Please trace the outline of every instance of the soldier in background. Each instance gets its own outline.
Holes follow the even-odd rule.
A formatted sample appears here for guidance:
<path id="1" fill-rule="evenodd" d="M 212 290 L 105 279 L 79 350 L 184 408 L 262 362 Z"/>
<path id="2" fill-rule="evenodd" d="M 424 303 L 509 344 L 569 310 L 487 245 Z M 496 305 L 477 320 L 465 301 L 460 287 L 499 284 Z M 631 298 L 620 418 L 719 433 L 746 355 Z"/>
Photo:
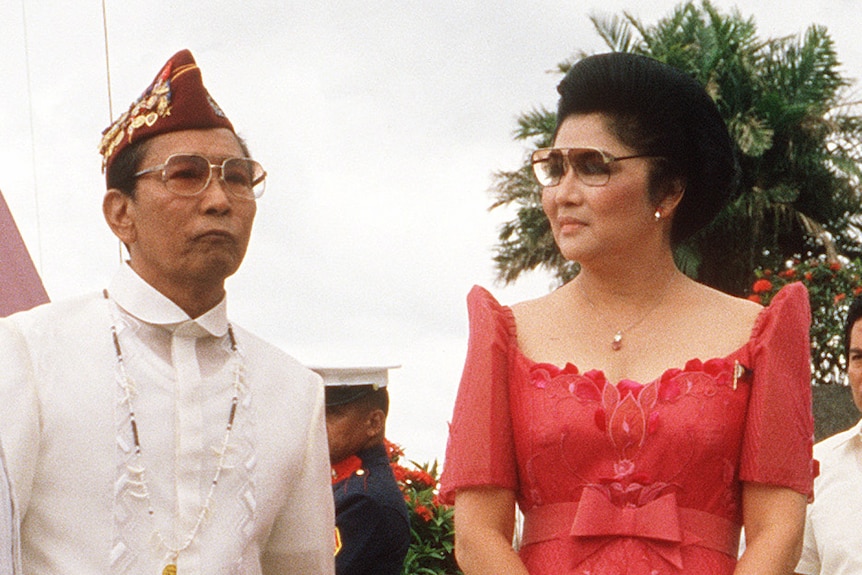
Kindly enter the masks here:
<path id="1" fill-rule="evenodd" d="M 326 422 L 332 468 L 332 484 L 336 515 L 336 575 L 400 575 L 410 540 L 410 529 L 407 508 L 390 466 L 389 458 L 384 444 L 385 426 L 389 405 L 388 384 L 388 368 L 314 368 L 323 376 L 326 387 Z"/>

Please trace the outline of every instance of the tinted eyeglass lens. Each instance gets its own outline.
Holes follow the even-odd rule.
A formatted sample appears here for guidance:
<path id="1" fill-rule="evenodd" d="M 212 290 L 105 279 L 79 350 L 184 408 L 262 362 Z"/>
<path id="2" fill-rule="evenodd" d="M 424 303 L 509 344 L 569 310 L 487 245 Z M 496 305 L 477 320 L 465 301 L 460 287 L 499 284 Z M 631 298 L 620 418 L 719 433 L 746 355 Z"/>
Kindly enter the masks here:
<path id="1" fill-rule="evenodd" d="M 222 178 L 225 183 L 232 193 L 238 196 L 251 199 L 259 197 L 263 192 L 263 184 L 265 173 L 263 168 L 257 161 L 241 158 L 232 158 L 225 161 L 222 167 Z"/>
<path id="2" fill-rule="evenodd" d="M 539 183 L 544 186 L 552 186 L 557 185 L 564 175 L 565 169 L 565 161 L 561 151 L 554 149 L 545 149 L 534 152 L 532 160 L 534 172 Z"/>
<path id="3" fill-rule="evenodd" d="M 166 187 L 174 194 L 187 196 L 194 195 L 201 191 L 207 185 L 210 174 L 210 166 L 208 161 L 203 157 L 192 155 L 176 155 L 170 157 L 164 166 L 163 177 Z"/>
<path id="4" fill-rule="evenodd" d="M 577 175 L 581 181 L 587 185 L 594 186 L 602 186 L 608 182 L 610 175 L 610 167 L 608 163 L 599 151 L 595 150 L 571 150 L 569 154 L 569 160 L 571 165 L 573 165 Z"/>

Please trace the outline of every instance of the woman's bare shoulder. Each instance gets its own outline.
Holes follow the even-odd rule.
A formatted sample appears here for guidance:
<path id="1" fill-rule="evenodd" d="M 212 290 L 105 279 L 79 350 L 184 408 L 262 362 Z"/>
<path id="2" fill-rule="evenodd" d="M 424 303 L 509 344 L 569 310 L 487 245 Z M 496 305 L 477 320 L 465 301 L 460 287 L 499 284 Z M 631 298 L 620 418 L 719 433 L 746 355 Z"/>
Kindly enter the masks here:
<path id="1" fill-rule="evenodd" d="M 528 321 L 547 320 L 548 316 L 553 316 L 557 314 L 561 307 L 565 305 L 567 299 L 566 292 L 571 289 L 569 283 L 539 297 L 521 301 L 510 306 L 517 321 Z"/>
<path id="2" fill-rule="evenodd" d="M 742 319 L 749 319 L 753 320 L 762 310 L 763 306 L 753 301 L 743 298 L 731 295 L 701 283 L 691 282 L 694 287 L 693 294 L 707 305 L 707 308 L 712 308 L 720 312 L 730 313 L 735 317 Z"/>
<path id="3" fill-rule="evenodd" d="M 694 332 L 702 332 L 705 340 L 711 339 L 717 344 L 733 348 L 745 342 L 750 337 L 756 321 L 763 308 L 760 304 L 746 299 L 731 295 L 705 285 L 692 281 L 683 299 L 681 308 L 689 310 L 686 316 L 692 323 L 691 327 Z"/>

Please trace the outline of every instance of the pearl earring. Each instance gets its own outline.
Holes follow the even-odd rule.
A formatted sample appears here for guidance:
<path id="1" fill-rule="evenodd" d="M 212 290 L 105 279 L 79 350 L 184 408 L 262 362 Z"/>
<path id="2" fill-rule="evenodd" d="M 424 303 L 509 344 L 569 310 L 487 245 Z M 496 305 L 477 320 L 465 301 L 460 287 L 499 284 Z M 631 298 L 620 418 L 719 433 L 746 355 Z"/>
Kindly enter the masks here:
<path id="1" fill-rule="evenodd" d="M 661 218 L 662 216 L 661 210 L 657 208 L 654 214 L 654 218 L 657 223 Z"/>

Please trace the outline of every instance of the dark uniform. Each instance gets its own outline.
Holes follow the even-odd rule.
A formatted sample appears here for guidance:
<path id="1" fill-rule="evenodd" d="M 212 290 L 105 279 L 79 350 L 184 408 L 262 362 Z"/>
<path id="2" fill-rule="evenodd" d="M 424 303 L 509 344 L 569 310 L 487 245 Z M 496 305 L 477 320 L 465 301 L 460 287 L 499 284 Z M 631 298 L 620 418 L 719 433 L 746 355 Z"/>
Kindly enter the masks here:
<path id="1" fill-rule="evenodd" d="M 379 444 L 359 452 L 336 465 L 333 469 L 333 488 L 336 516 L 336 575 L 401 575 L 403 563 L 410 542 L 410 527 L 406 503 L 393 475 L 385 447 Z"/>

